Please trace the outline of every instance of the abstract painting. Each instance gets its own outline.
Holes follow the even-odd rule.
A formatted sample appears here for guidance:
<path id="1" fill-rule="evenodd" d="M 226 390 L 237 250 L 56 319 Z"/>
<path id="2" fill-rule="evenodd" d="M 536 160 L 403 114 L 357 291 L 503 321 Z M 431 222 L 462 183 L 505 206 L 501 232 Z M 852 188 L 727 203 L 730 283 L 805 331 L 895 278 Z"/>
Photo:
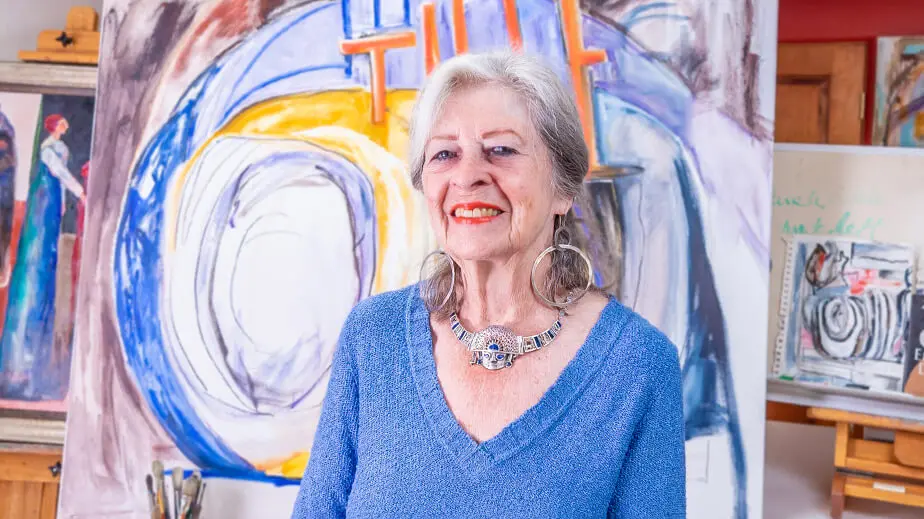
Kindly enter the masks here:
<path id="1" fill-rule="evenodd" d="M 873 134 L 873 144 L 887 146 L 916 147 L 924 146 L 924 37 L 901 36 L 903 37 L 882 37 L 877 40 L 876 98 Z"/>
<path id="2" fill-rule="evenodd" d="M 782 332 L 778 338 L 774 375 L 784 379 L 810 383 L 869 390 L 902 391 L 904 338 L 908 326 L 915 272 L 916 256 L 914 246 L 839 239 L 829 236 L 801 235 L 793 239 L 785 268 L 780 311 Z"/>
<path id="3" fill-rule="evenodd" d="M 94 98 L 85 96 L 13 93 L 0 93 L 0 408 L 34 411 L 64 412 L 69 383 L 74 325 L 74 297 L 85 199 L 84 188 L 89 166 Z"/>
<path id="4" fill-rule="evenodd" d="M 761 337 L 766 335 L 777 7 L 775 0 L 596 1 L 506 0 L 315 0 L 204 0 L 169 4 L 110 0 L 104 4 L 99 88 L 93 165 L 107 175 L 90 177 L 90 202 L 78 300 L 77 344 L 61 498 L 61 518 L 145 516 L 144 478 L 153 460 L 204 472 L 213 517 L 288 517 L 307 460 L 340 325 L 358 300 L 417 281 L 420 263 L 434 247 L 420 196 L 410 186 L 406 170 L 407 121 L 418 89 L 436 63 L 456 54 L 510 47 L 543 56 L 573 88 L 593 157 L 578 213 L 587 233 L 578 240 L 592 254 L 597 281 L 664 331 L 677 344 L 683 365 L 690 517 L 755 517 L 761 512 L 765 357 Z"/>

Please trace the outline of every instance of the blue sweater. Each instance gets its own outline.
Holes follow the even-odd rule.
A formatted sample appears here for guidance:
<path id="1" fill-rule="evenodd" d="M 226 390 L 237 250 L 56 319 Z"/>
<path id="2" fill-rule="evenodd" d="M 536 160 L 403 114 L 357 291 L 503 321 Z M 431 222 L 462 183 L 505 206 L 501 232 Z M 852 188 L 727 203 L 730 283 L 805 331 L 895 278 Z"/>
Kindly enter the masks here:
<path id="1" fill-rule="evenodd" d="M 295 505 L 293 518 L 570 518 L 685 518 L 685 463 L 681 381 L 677 351 L 667 338 L 635 313 L 611 298 L 583 346 L 541 400 L 496 436 L 478 445 L 458 424 L 445 401 L 436 373 L 428 313 L 414 286 L 364 299 L 353 309 L 343 328 L 310 458 Z"/>

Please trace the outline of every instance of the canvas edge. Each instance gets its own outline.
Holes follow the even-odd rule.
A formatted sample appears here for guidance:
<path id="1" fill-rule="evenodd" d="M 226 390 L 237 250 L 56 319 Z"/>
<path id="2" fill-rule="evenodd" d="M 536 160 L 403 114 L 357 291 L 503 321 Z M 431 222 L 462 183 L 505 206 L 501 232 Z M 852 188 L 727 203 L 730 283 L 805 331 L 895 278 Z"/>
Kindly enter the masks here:
<path id="1" fill-rule="evenodd" d="M 23 62 L 0 62 L 0 91 L 30 92 L 35 93 L 58 93 L 81 94 L 95 97 L 97 82 L 97 67 L 93 66 L 64 65 L 54 64 Z"/>
<path id="2" fill-rule="evenodd" d="M 65 422 L 60 420 L 54 420 L 23 418 L 0 417 L 0 441 L 30 443 L 58 445 L 64 445 L 65 429 Z"/>

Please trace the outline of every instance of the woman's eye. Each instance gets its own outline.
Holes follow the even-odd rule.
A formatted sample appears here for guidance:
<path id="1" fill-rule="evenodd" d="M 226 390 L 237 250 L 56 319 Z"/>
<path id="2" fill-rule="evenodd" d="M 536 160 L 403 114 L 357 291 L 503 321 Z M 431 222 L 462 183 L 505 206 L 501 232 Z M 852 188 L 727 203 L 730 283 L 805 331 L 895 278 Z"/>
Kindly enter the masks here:
<path id="1" fill-rule="evenodd" d="M 502 156 L 507 156 L 516 154 L 518 152 L 514 149 L 506 146 L 494 146 L 489 149 L 489 153 L 493 155 Z"/>
<path id="2" fill-rule="evenodd" d="M 432 158 L 432 160 L 442 161 L 447 160 L 453 158 L 454 154 L 447 150 L 441 150 L 435 154 Z"/>

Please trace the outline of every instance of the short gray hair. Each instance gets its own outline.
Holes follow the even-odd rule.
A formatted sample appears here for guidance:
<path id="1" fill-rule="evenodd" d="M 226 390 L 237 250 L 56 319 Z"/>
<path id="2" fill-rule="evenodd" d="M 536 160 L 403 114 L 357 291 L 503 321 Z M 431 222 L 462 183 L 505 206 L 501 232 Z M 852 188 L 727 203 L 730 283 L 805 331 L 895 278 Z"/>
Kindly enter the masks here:
<path id="1" fill-rule="evenodd" d="M 409 167 L 412 183 L 416 189 L 421 190 L 426 145 L 433 127 L 447 99 L 457 92 L 471 87 L 492 84 L 509 89 L 524 101 L 533 125 L 548 151 L 552 167 L 553 186 L 557 195 L 574 200 L 581 195 L 583 182 L 589 168 L 589 153 L 578 110 L 569 91 L 552 68 L 537 57 L 521 52 L 502 51 L 487 53 L 471 53 L 459 55 L 443 62 L 434 70 L 419 93 L 409 124 Z M 562 296 L 574 290 L 582 291 L 587 282 L 585 263 L 573 253 L 551 254 L 551 268 L 544 284 L 546 296 Z M 460 302 L 458 289 L 448 294 L 452 276 L 448 263 L 444 263 L 427 279 L 422 281 L 422 296 L 429 309 L 445 315 L 457 310 Z M 568 239 L 576 238 L 579 230 L 572 210 L 563 219 L 563 229 L 557 231 Z M 453 262 L 457 284 L 461 283 L 461 273 Z"/>

